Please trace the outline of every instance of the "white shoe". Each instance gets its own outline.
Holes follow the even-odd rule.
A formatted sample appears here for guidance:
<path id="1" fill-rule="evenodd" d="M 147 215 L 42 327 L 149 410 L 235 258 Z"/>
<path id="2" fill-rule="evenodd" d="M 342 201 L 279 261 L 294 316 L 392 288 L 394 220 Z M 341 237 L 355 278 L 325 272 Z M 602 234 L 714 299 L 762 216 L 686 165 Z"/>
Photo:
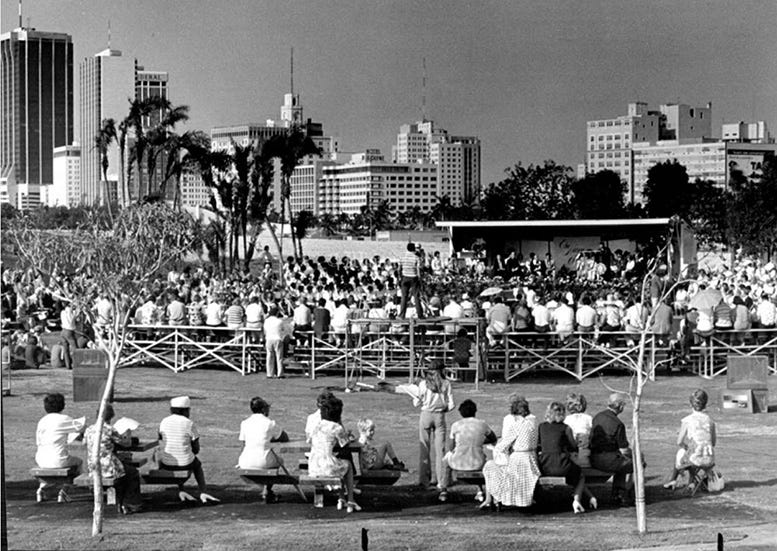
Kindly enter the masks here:
<path id="1" fill-rule="evenodd" d="M 596 510 L 598 507 L 598 503 L 596 498 L 595 497 L 591 497 L 589 501 L 589 506 L 592 510 Z"/>
<path id="2" fill-rule="evenodd" d="M 65 491 L 64 489 L 60 489 L 59 493 L 58 494 L 58 503 L 64 503 L 69 502 L 71 501 L 68 495 Z"/>
<path id="3" fill-rule="evenodd" d="M 220 500 L 209 494 L 203 492 L 203 493 L 200 494 L 200 501 L 204 504 L 208 503 L 209 502 L 213 502 L 217 503 L 221 501 Z"/>
<path id="4" fill-rule="evenodd" d="M 586 511 L 585 510 L 580 502 L 576 499 L 574 500 L 573 501 L 573 512 L 576 514 L 584 513 Z"/>
<path id="5" fill-rule="evenodd" d="M 44 488 L 39 488 L 36 492 L 36 502 L 40 503 L 41 502 L 45 501 L 45 493 L 43 489 Z"/>
<path id="6" fill-rule="evenodd" d="M 675 490 L 677 485 L 677 481 L 675 480 L 671 480 L 673 481 L 668 482 L 663 485 L 664 488 L 667 489 Z"/>
<path id="7" fill-rule="evenodd" d="M 180 500 L 180 501 L 184 502 L 191 501 L 197 501 L 192 495 L 187 492 L 183 491 L 179 491 L 178 496 Z"/>
<path id="8" fill-rule="evenodd" d="M 346 503 L 347 507 L 347 513 L 351 513 L 355 511 L 361 511 L 362 509 L 356 502 L 350 501 Z"/>
<path id="9" fill-rule="evenodd" d="M 482 491 L 478 491 L 476 495 L 475 496 L 475 501 L 478 502 L 482 502 L 484 499 L 484 495 Z"/>

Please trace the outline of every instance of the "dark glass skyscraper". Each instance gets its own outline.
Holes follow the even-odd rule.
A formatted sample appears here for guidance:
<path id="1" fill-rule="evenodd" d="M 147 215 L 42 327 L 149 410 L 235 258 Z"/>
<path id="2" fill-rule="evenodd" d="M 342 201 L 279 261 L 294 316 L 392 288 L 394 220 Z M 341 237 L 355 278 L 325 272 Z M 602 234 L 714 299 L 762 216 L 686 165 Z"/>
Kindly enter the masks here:
<path id="1" fill-rule="evenodd" d="M 69 34 L 37 31 L 33 29 L 18 28 L 0 36 L 0 202 L 9 202 L 20 208 L 29 208 L 37 205 L 53 182 L 53 148 L 71 144 L 73 140 L 73 43 Z"/>

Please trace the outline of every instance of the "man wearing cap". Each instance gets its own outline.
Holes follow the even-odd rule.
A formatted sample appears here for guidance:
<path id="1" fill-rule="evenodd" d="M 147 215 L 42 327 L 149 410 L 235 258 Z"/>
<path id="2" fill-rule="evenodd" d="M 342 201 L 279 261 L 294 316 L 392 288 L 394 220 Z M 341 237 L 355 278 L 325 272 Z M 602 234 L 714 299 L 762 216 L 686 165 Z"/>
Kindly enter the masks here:
<path id="1" fill-rule="evenodd" d="M 200 494 L 200 500 L 204 503 L 211 501 L 218 502 L 218 499 L 206 493 L 206 485 L 204 473 L 201 463 L 196 456 L 200 451 L 199 435 L 194 423 L 189 419 L 190 411 L 190 398 L 186 396 L 181 396 L 171 399 L 170 404 L 171 415 L 163 419 L 160 424 L 158 436 L 160 441 L 157 457 L 160 470 L 179 470 L 190 471 L 194 474 Z M 193 497 L 182 489 L 185 481 L 179 484 L 179 498 L 183 501 L 194 501 Z"/>

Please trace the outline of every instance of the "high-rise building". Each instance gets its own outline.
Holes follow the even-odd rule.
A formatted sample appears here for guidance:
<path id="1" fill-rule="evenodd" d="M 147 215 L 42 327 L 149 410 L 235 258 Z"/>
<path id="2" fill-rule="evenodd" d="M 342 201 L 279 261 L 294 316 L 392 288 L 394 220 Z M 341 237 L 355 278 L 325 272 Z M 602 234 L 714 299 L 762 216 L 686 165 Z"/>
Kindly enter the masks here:
<path id="1" fill-rule="evenodd" d="M 105 194 L 113 200 L 117 195 L 117 188 L 120 178 L 119 145 L 113 142 L 108 149 L 108 161 L 107 180 L 103 176 L 101 155 L 95 144 L 95 139 L 106 119 L 113 119 L 117 126 L 128 115 L 131 102 L 155 96 L 168 97 L 168 73 L 146 70 L 133 58 L 125 55 L 119 50 L 107 49 L 83 60 L 80 66 L 80 126 L 82 145 L 82 203 L 93 204 L 100 202 Z M 138 190 L 139 178 L 134 172 L 129 187 L 130 198 L 136 198 L 145 191 Z M 144 127 L 149 128 L 159 122 L 161 113 L 152 113 L 143 120 Z M 155 180 L 158 184 L 163 177 L 165 162 L 161 157 L 157 162 Z M 125 147 L 129 148 L 133 141 L 131 130 L 127 135 Z M 144 166 L 143 181 L 148 183 L 148 175 Z M 128 156 L 125 150 L 125 163 Z M 128 169 L 125 165 L 125 178 Z"/>
<path id="2" fill-rule="evenodd" d="M 47 191 L 46 204 L 50 206 L 64 206 L 72 208 L 80 204 L 81 200 L 80 181 L 81 149 L 79 143 L 75 142 L 71 145 L 58 147 L 53 150 L 53 182 Z"/>
<path id="3" fill-rule="evenodd" d="M 457 206 L 463 202 L 470 203 L 480 192 L 480 138 L 469 136 L 453 136 L 443 129 L 435 126 L 435 122 L 426 120 L 410 124 L 401 125 L 396 144 L 392 148 L 392 161 L 396 163 L 412 163 L 419 162 L 436 164 L 439 168 L 436 193 L 439 197 L 448 196 L 452 204 Z"/>
<path id="4" fill-rule="evenodd" d="M 199 171 L 187 168 L 182 171 L 181 178 L 180 200 L 182 205 L 186 207 L 193 207 L 208 206 L 214 191 L 207 187 Z"/>
<path id="5" fill-rule="evenodd" d="M 153 71 L 147 70 L 135 63 L 135 99 L 141 101 L 156 97 L 168 99 L 168 73 L 163 71 Z M 147 165 L 142 168 L 144 187 L 149 186 L 151 181 L 155 182 L 153 188 L 147 187 L 142 191 L 138 189 L 139 181 L 136 172 L 133 176 L 129 194 L 133 197 L 139 197 L 149 188 L 153 194 L 164 179 L 167 161 L 167 157 L 163 152 L 157 157 L 155 170 L 153 175 L 149 175 Z M 152 128 L 159 123 L 163 114 L 161 110 L 152 113 L 144 118 L 143 124 L 144 128 Z M 166 199 L 172 200 L 174 196 L 174 185 L 168 185 L 166 189 Z"/>
<path id="6" fill-rule="evenodd" d="M 42 187 L 53 184 L 53 157 L 55 148 L 71 144 L 73 140 L 73 46 L 71 36 L 64 33 L 44 32 L 29 28 L 20 27 L 0 36 L 0 202 L 8 202 L 23 210 L 40 204 Z"/>
<path id="7" fill-rule="evenodd" d="M 135 97 L 135 61 L 118 50 L 106 49 L 91 57 L 85 58 L 80 65 L 79 85 L 80 95 L 80 137 L 82 145 L 81 154 L 81 191 L 83 204 L 91 205 L 101 202 L 103 198 L 114 197 L 120 177 L 119 145 L 113 142 L 108 149 L 108 167 L 106 175 L 103 175 L 101 154 L 96 146 L 95 139 L 102 127 L 103 121 L 113 119 L 117 126 L 128 114 L 131 100 Z"/>

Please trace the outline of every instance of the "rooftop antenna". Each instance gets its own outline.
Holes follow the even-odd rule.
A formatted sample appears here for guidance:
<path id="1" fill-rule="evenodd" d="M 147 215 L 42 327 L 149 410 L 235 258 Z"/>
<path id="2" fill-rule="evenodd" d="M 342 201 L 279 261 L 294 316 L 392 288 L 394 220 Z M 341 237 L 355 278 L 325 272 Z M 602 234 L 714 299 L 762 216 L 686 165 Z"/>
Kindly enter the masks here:
<path id="1" fill-rule="evenodd" d="M 111 47 L 111 22 L 109 18 L 108 23 L 108 48 L 110 51 Z"/>
<path id="2" fill-rule="evenodd" d="M 292 97 L 294 93 L 294 50 L 292 46 L 291 50 L 290 59 L 290 90 Z"/>
<path id="3" fill-rule="evenodd" d="M 426 69 L 426 60 L 424 56 L 422 59 L 423 74 L 422 79 L 422 121 L 426 122 L 427 118 L 426 99 L 427 70 Z"/>
<path id="4" fill-rule="evenodd" d="M 18 11 L 19 27 L 23 29 L 22 9 L 22 0 L 18 0 Z"/>

